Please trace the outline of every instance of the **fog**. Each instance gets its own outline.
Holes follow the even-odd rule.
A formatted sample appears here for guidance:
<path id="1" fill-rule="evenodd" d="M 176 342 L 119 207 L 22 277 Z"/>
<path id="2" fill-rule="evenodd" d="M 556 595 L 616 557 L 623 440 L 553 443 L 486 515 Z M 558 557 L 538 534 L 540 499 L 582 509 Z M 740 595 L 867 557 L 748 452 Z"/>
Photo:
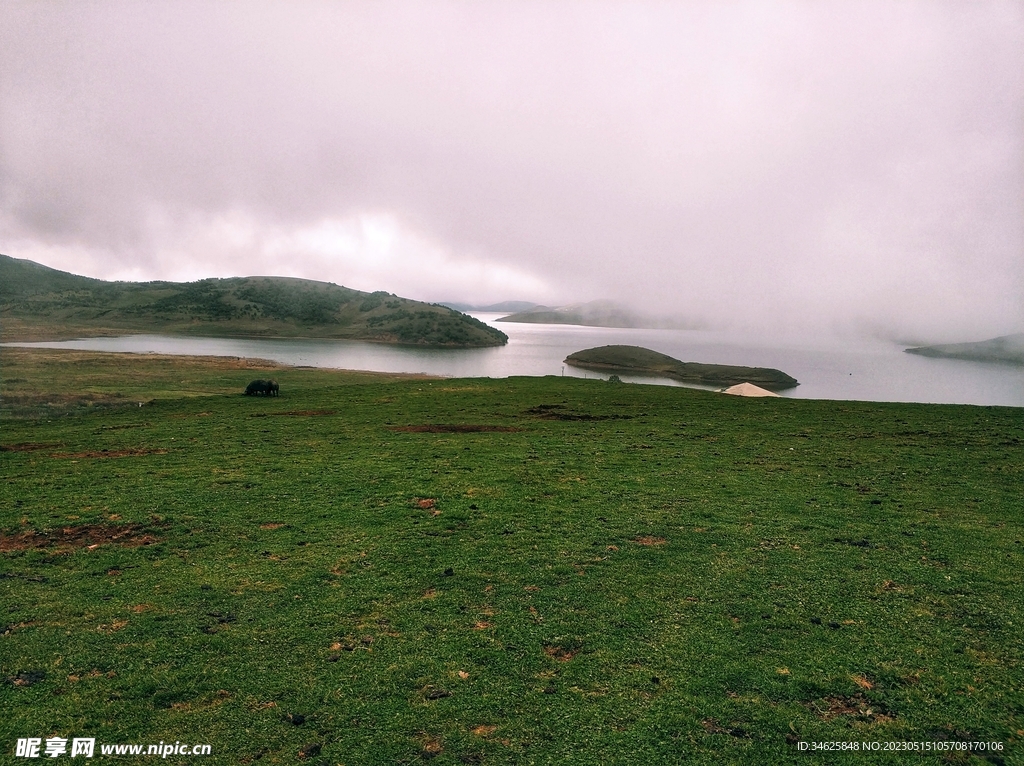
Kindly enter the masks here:
<path id="1" fill-rule="evenodd" d="M 554 304 L 609 298 L 638 308 L 757 331 L 865 333 L 917 342 L 972 340 L 1024 330 L 1024 5 L 1018 2 L 884 2 L 508 3 L 5 3 L 0 31 L 0 252 L 92 277 L 138 280 L 273 274 L 318 279 L 420 299 L 488 303 L 512 298 Z"/>

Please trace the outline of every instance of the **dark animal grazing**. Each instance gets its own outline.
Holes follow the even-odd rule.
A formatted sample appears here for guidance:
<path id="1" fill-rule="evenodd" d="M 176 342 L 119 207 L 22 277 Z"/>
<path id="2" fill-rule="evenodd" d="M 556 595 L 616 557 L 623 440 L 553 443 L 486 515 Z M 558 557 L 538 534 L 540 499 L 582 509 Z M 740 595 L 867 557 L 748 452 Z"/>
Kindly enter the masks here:
<path id="1" fill-rule="evenodd" d="M 254 380 L 248 384 L 245 391 L 245 395 L 249 396 L 260 395 L 270 395 L 277 396 L 279 393 L 279 386 L 277 382 L 272 380 Z"/>

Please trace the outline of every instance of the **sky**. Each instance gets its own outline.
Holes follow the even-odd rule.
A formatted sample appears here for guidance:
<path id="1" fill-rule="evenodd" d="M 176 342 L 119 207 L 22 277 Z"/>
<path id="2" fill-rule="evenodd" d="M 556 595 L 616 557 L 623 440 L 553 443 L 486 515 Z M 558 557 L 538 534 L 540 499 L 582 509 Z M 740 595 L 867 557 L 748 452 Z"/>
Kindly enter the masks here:
<path id="1" fill-rule="evenodd" d="M 276 275 L 316 279 L 428 301 L 530 300 L 551 305 L 606 298 L 651 312 L 759 331 L 862 333 L 923 342 L 970 340 L 1024 330 L 1024 3 L 1015 1 L 651 2 L 194 2 L 6 2 L 0 20 L 0 253 L 99 278 L 137 280 Z"/>

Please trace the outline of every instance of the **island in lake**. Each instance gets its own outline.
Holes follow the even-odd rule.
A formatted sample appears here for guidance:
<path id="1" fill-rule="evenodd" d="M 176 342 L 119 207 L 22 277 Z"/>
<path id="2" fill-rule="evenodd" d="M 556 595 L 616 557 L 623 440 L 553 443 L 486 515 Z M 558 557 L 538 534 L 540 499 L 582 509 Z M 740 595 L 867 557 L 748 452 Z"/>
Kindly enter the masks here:
<path id="1" fill-rule="evenodd" d="M 1024 365 L 1024 332 L 977 342 L 925 346 L 905 349 L 905 352 L 934 358 L 949 358 L 973 361 L 994 362 Z"/>
<path id="2" fill-rule="evenodd" d="M 57 340 L 78 337 L 148 333 L 226 337 L 271 338 L 275 337 L 341 339 L 442 347 L 481 347 L 505 345 L 506 334 L 474 318 L 444 306 L 405 299 L 383 291 L 368 293 L 321 281 L 268 276 L 208 279 L 187 283 L 165 282 L 110 282 L 62 272 L 31 261 L 0 255 L 0 341 Z"/>
<path id="3" fill-rule="evenodd" d="M 711 386 L 731 386 L 747 382 L 771 391 L 789 389 L 797 386 L 799 382 L 779 369 L 684 362 L 655 351 L 637 346 L 621 345 L 608 345 L 575 352 L 565 359 L 565 363 L 575 367 L 602 372 L 667 377 L 683 383 Z"/>

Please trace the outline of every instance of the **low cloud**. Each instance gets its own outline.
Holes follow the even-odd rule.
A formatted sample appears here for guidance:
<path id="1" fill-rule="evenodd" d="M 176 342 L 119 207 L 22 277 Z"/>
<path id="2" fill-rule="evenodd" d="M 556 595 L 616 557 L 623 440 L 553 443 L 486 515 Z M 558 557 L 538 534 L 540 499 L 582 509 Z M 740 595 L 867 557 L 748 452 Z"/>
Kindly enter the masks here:
<path id="1" fill-rule="evenodd" d="M 568 302 L 608 297 L 641 308 L 751 328 L 862 331 L 932 340 L 957 340 L 1024 329 L 1024 12 L 1016 2 L 929 3 L 617 3 L 494 6 L 459 2 L 282 6 L 278 4 L 15 4 L 0 31 L 0 252 L 107 279 L 176 279 L 266 273 L 322 279 L 429 300 Z"/>
<path id="2" fill-rule="evenodd" d="M 423 300 L 497 301 L 510 292 L 547 299 L 556 294 L 542 279 L 521 269 L 467 254 L 458 254 L 401 224 L 393 214 L 361 212 L 344 219 L 326 219 L 308 226 L 268 225 L 247 212 L 237 211 L 182 222 L 153 213 L 149 216 L 140 250 L 146 254 L 142 262 L 130 263 L 113 251 L 80 245 L 51 245 L 28 239 L 14 243 L 20 256 L 66 271 L 98 275 L 111 280 L 141 281 L 150 280 L 190 281 L 211 277 L 279 275 L 333 282 L 364 291 L 387 290 L 403 296 L 414 295 Z"/>

